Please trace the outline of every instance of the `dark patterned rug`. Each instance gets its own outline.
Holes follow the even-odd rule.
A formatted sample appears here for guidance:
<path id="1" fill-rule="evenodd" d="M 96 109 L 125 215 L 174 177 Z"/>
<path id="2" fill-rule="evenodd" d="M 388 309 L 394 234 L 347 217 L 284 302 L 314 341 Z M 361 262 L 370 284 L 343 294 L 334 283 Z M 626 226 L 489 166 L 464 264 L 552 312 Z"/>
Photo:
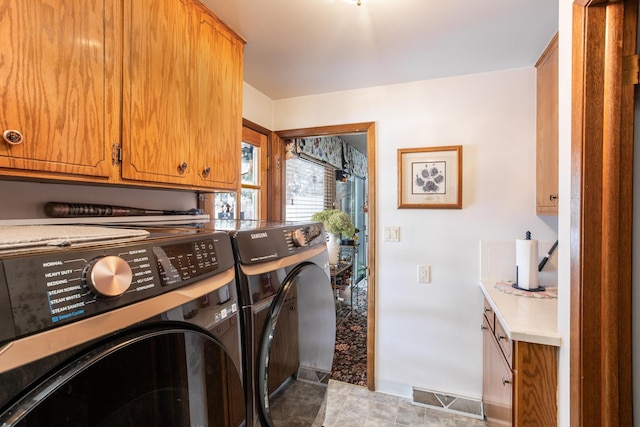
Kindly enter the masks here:
<path id="1" fill-rule="evenodd" d="M 331 375 L 331 379 L 356 385 L 367 386 L 367 380 L 366 376 L 367 372 L 367 282 L 362 280 L 354 294 L 353 310 L 349 310 L 347 305 L 343 305 L 342 310 L 338 313 L 336 331 L 336 341 L 333 366 Z"/>

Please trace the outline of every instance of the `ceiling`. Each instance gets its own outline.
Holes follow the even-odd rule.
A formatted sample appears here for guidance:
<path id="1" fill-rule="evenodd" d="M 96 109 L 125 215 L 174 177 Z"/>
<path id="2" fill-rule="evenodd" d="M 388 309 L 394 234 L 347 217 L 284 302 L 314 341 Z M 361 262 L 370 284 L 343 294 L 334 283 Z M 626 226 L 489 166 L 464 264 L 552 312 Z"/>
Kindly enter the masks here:
<path id="1" fill-rule="evenodd" d="M 273 100 L 338 91 L 523 67 L 533 66 L 558 28 L 558 0 L 363 0 L 361 6 L 342 0 L 200 0 L 246 40 L 244 60 L 244 81 Z"/>

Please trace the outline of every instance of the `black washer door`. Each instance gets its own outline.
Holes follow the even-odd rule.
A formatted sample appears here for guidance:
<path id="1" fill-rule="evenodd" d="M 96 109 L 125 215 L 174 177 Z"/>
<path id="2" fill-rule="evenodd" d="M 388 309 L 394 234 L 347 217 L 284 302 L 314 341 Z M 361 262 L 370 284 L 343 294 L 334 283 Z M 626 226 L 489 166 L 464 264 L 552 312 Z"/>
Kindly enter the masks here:
<path id="1" fill-rule="evenodd" d="M 239 372 L 220 343 L 204 331 L 183 323 L 166 322 L 119 335 L 88 349 L 25 393 L 12 407 L 0 415 L 0 425 L 15 426 L 84 426 L 181 426 L 239 426 L 245 422 L 244 399 Z"/>
<path id="2" fill-rule="evenodd" d="M 328 273 L 313 262 L 302 262 L 288 272 L 269 309 L 259 342 L 255 384 L 257 405 L 261 425 L 271 427 L 305 426 L 320 425 L 324 416 L 327 388 L 333 360 L 335 341 L 335 303 Z M 296 360 L 290 361 L 293 353 Z M 274 382 L 273 376 L 280 377 Z"/>

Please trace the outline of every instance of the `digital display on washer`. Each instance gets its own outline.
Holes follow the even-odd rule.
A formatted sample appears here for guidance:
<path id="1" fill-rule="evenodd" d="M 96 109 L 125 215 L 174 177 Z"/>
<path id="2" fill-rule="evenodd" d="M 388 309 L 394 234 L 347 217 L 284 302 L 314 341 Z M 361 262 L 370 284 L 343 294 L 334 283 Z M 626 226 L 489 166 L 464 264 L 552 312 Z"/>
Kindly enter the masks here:
<path id="1" fill-rule="evenodd" d="M 154 246 L 153 250 L 156 260 L 160 276 L 162 286 L 167 286 L 182 283 L 188 280 L 202 276 L 215 271 L 218 267 L 218 263 L 215 251 L 215 247 L 213 239 L 203 239 L 203 240 L 172 244 L 161 246 Z"/>

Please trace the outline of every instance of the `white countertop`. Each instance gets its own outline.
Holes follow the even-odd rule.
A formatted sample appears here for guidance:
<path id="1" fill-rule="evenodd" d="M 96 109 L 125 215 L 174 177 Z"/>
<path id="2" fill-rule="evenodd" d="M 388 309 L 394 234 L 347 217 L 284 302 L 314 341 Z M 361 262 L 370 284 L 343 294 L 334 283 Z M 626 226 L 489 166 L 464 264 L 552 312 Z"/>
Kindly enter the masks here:
<path id="1" fill-rule="evenodd" d="M 495 313 L 497 317 L 504 327 L 507 334 L 511 340 L 556 346 L 561 346 L 561 338 L 558 332 L 557 325 L 558 313 L 557 306 L 558 298 L 547 299 L 527 297 L 506 293 L 494 287 L 496 281 L 485 280 L 480 282 L 481 289 Z"/>

